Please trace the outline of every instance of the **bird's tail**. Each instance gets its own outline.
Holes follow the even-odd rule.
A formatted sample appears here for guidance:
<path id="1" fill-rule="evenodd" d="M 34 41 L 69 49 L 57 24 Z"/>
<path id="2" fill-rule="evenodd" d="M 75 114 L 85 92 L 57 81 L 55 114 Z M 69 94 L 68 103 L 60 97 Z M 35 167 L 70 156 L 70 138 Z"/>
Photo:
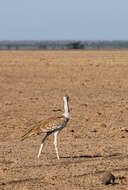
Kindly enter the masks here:
<path id="1" fill-rule="evenodd" d="M 33 128 L 29 129 L 22 134 L 21 137 L 21 141 L 22 141 L 33 134 Z"/>

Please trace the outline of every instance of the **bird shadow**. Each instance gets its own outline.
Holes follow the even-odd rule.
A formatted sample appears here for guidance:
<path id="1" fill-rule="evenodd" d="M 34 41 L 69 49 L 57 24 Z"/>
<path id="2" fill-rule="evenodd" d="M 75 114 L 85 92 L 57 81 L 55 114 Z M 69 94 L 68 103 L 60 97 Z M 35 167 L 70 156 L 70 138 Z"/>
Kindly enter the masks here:
<path id="1" fill-rule="evenodd" d="M 59 158 L 68 159 L 74 159 L 87 158 L 92 158 L 90 159 L 95 158 L 113 158 L 118 156 L 122 156 L 121 155 L 120 153 L 116 153 L 108 155 L 105 156 L 100 154 L 92 155 L 80 155 L 68 156 L 64 156 Z"/>
<path id="2" fill-rule="evenodd" d="M 68 159 L 73 159 L 86 158 L 97 158 L 102 157 L 104 156 L 100 155 L 96 154 L 98 155 L 80 155 L 68 156 L 64 156 L 59 158 Z"/>

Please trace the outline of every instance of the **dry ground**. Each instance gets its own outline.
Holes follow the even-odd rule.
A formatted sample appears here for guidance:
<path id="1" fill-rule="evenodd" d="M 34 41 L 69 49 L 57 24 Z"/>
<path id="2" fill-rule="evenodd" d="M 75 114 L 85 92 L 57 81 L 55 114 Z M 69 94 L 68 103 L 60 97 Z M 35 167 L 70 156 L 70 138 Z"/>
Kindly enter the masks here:
<path id="1" fill-rule="evenodd" d="M 0 190 L 92 190 L 124 190 L 128 185 L 128 91 L 128 51 L 122 51 L 0 51 Z M 67 93 L 70 97 L 71 119 L 68 126 L 59 134 L 58 143 L 61 160 L 57 161 L 53 143 L 53 136 L 50 136 L 45 146 L 39 159 L 36 159 L 42 136 L 31 137 L 22 142 L 20 140 L 20 135 L 35 122 L 41 120 L 58 113 L 56 110 L 61 109 L 63 113 L 63 97 Z M 106 186 L 101 183 L 101 179 L 105 171 L 110 170 L 116 177 L 119 176 L 126 179 L 116 181 L 115 185 L 111 185 Z"/>

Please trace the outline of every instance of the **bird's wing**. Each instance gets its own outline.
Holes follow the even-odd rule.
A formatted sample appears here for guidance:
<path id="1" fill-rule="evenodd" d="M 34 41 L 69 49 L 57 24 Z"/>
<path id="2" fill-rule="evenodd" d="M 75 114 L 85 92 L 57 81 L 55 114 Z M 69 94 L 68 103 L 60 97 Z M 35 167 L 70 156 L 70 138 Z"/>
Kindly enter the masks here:
<path id="1" fill-rule="evenodd" d="M 41 128 L 42 132 L 52 132 L 57 129 L 61 127 L 64 123 L 66 119 L 64 116 L 55 116 L 57 117 L 52 117 L 48 119 L 44 122 L 42 123 Z"/>
<path id="2" fill-rule="evenodd" d="M 21 135 L 21 140 L 23 140 L 27 137 L 34 135 L 40 134 L 43 133 L 52 132 L 57 129 L 61 126 L 62 126 L 65 121 L 65 117 L 60 115 L 61 116 L 57 116 L 46 119 L 48 120 L 42 121 L 42 120 L 33 124 L 31 127 L 32 128 L 30 128 Z"/>

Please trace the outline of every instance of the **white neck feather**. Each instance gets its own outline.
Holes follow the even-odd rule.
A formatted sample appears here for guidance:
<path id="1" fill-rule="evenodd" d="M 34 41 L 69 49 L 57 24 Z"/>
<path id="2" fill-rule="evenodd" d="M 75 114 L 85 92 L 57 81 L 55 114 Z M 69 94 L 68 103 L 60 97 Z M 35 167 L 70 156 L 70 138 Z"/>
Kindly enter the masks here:
<path id="1" fill-rule="evenodd" d="M 64 97 L 64 111 L 65 111 L 63 115 L 65 115 L 63 116 L 69 119 L 70 119 L 70 112 L 67 98 Z"/>

